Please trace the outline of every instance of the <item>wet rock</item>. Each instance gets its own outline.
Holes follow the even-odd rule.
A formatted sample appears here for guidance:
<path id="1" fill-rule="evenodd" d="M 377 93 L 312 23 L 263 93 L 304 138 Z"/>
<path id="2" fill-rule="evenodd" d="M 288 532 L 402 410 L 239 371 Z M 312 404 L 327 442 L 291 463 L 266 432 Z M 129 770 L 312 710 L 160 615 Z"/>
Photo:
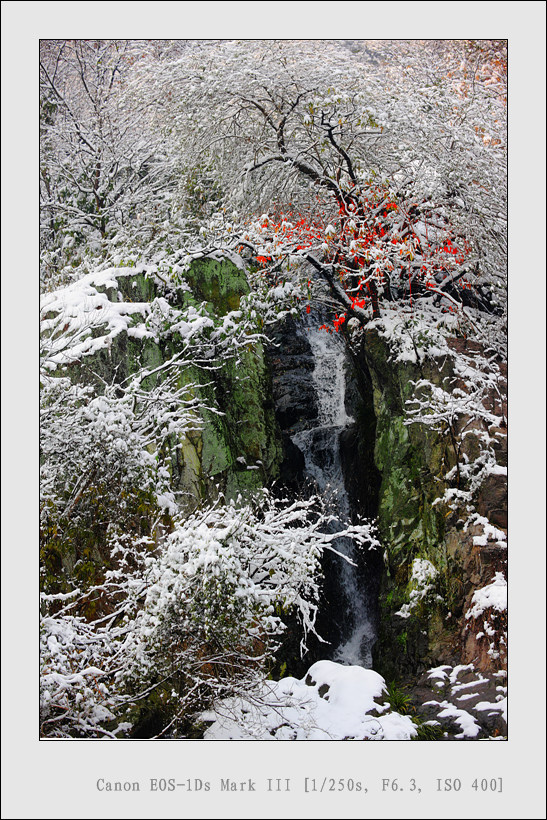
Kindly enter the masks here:
<path id="1" fill-rule="evenodd" d="M 281 485 L 286 489 L 296 491 L 303 481 L 305 462 L 304 456 L 300 449 L 294 444 L 287 433 L 283 432 L 281 435 L 283 454 L 283 459 L 279 469 Z"/>
<path id="2" fill-rule="evenodd" d="M 282 431 L 295 431 L 305 426 L 307 422 L 316 418 L 318 413 L 317 397 L 313 382 L 313 372 L 315 364 L 311 348 L 302 332 L 298 331 L 295 321 L 292 317 L 287 317 L 273 335 L 274 346 L 268 347 L 267 356 L 271 375 L 276 418 Z"/>

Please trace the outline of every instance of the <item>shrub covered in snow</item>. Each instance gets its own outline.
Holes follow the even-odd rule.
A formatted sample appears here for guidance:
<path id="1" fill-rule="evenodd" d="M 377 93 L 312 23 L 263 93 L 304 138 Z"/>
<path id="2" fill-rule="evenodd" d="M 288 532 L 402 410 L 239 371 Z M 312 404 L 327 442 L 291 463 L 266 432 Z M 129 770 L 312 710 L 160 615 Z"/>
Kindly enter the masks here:
<path id="1" fill-rule="evenodd" d="M 147 539 L 123 544 L 119 538 L 112 552 L 118 567 L 105 573 L 104 583 L 91 586 L 85 593 L 77 589 L 66 595 L 42 595 L 43 728 L 54 736 L 95 735 L 120 731 L 120 724 L 138 719 L 139 703 L 152 694 L 164 713 L 171 715 L 171 725 L 188 726 L 194 713 L 209 706 L 215 699 L 258 688 L 267 673 L 284 626 L 284 613 L 296 612 L 302 624 L 302 653 L 307 633 L 314 630 L 319 598 L 321 553 L 341 534 L 350 537 L 363 546 L 377 546 L 374 529 L 370 524 L 349 525 L 340 532 L 325 532 L 330 519 L 317 498 L 289 503 L 276 500 L 266 491 L 252 503 L 217 504 L 176 522 L 175 529 L 155 551 Z M 101 617 L 84 617 L 78 614 L 84 602 L 103 598 Z"/>

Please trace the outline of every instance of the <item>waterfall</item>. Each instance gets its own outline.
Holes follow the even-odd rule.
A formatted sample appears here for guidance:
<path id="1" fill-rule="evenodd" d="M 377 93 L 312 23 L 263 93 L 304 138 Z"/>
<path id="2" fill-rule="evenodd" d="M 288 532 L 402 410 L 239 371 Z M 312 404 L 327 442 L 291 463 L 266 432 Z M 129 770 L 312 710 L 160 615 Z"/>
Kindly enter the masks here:
<path id="1" fill-rule="evenodd" d="M 332 524 L 338 526 L 350 517 L 350 503 L 345 487 L 340 452 L 340 437 L 343 430 L 355 420 L 347 414 L 345 403 L 346 382 L 345 365 L 345 349 L 343 339 L 336 334 L 308 325 L 306 336 L 310 344 L 314 358 L 313 380 L 318 400 L 318 417 L 316 426 L 293 434 L 292 439 L 304 455 L 306 475 L 315 482 L 318 491 L 332 503 L 334 515 L 340 520 Z M 373 665 L 371 651 L 374 640 L 374 631 L 363 594 L 359 587 L 359 579 L 356 566 L 338 557 L 335 563 L 343 622 L 341 626 L 342 641 L 334 650 L 332 659 L 341 663 L 361 665 L 369 668 Z M 340 538 L 333 543 L 334 548 L 355 563 L 357 550 L 350 538 Z"/>

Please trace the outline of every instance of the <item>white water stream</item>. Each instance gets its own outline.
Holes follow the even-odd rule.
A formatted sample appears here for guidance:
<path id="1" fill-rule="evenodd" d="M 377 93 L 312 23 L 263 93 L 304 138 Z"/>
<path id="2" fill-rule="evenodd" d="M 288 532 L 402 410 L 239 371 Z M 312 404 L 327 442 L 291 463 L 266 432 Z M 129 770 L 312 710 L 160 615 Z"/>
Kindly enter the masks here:
<path id="1" fill-rule="evenodd" d="M 311 326 L 306 334 L 311 347 L 315 362 L 313 377 L 318 399 L 318 423 L 314 428 L 294 434 L 292 439 L 304 455 L 306 472 L 315 482 L 319 492 L 332 499 L 335 511 L 341 522 L 347 521 L 350 513 L 349 499 L 345 488 L 340 453 L 340 434 L 354 420 L 346 413 L 345 402 L 346 381 L 345 372 L 345 352 L 343 340 L 336 335 Z M 339 569 L 341 608 L 346 610 L 347 632 L 349 636 L 344 643 L 335 649 L 333 660 L 346 664 L 360 665 L 369 668 L 372 664 L 371 648 L 374 640 L 374 632 L 362 592 L 359 588 L 358 575 L 355 566 L 340 558 Z M 355 561 L 356 550 L 351 538 L 339 538 L 332 545 L 342 554 Z"/>

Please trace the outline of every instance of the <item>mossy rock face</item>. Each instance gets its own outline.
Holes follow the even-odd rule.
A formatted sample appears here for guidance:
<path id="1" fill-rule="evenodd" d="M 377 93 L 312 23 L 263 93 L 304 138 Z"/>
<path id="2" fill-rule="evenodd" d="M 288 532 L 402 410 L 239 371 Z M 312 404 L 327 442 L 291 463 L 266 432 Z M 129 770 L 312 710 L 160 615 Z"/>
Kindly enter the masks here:
<path id="1" fill-rule="evenodd" d="M 244 270 L 238 267 L 228 259 L 216 259 L 208 257 L 199 259 L 194 261 L 185 275 L 194 295 L 198 300 L 208 302 L 212 304 L 216 314 L 220 316 L 239 308 L 241 296 L 248 294 L 250 290 Z"/>
<path id="2" fill-rule="evenodd" d="M 176 385 L 180 388 L 192 384 L 201 385 L 192 395 L 199 393 L 205 404 L 221 412 L 202 411 L 202 427 L 179 436 L 171 435 L 164 446 L 171 488 L 188 511 L 217 498 L 219 491 L 232 498 L 256 491 L 277 477 L 281 458 L 280 434 L 275 420 L 270 377 L 261 344 L 254 343 L 247 349 L 240 349 L 238 359 L 226 359 L 217 370 L 205 371 L 192 367 L 181 372 Z M 182 286 L 166 287 L 160 282 L 139 272 L 117 277 L 117 287 L 103 289 L 111 301 L 151 302 L 161 295 L 174 308 L 202 305 L 214 320 L 239 307 L 241 296 L 250 292 L 245 272 L 228 259 L 200 259 L 192 263 Z M 66 367 L 60 375 L 68 375 L 75 383 L 92 385 L 99 394 L 105 384 L 122 384 L 126 379 L 144 368 L 154 370 L 172 358 L 181 348 L 182 341 L 177 333 L 166 332 L 161 338 L 135 338 L 124 331 L 113 337 L 110 346 Z M 97 579 L 108 562 L 105 533 L 83 525 L 70 534 L 49 532 L 46 525 L 43 536 L 44 575 L 48 589 L 63 591 L 70 578 L 86 583 Z M 166 375 L 160 372 L 148 377 L 141 382 L 142 390 L 153 390 Z M 105 510 L 104 519 L 116 521 L 119 516 L 116 511 Z M 136 498 L 142 494 L 139 487 L 126 491 Z M 99 505 L 101 488 L 96 488 Z"/>
<path id="3" fill-rule="evenodd" d="M 116 277 L 117 287 L 113 288 L 99 287 L 98 291 L 104 291 L 110 301 L 115 302 L 121 301 L 146 303 L 152 301 L 157 295 L 157 286 L 154 278 L 140 271 L 135 271 L 135 273 L 130 275 Z"/>
<path id="4" fill-rule="evenodd" d="M 392 361 L 387 343 L 375 331 L 368 331 L 361 357 L 371 376 L 376 428 L 374 459 L 381 476 L 378 505 L 378 526 L 386 557 L 386 566 L 380 589 L 380 623 L 378 640 L 374 649 L 374 668 L 390 679 L 413 673 L 436 661 L 455 641 L 453 628 L 445 622 L 446 605 L 436 601 L 416 609 L 408 619 L 396 614 L 407 601 L 413 562 L 418 557 L 428 559 L 439 572 L 440 589 L 449 588 L 445 543 L 446 522 L 443 511 L 433 502 L 444 492 L 444 485 L 440 479 L 452 460 L 449 442 L 444 435 L 418 424 L 406 425 L 405 402 L 412 397 L 414 381 L 424 377 L 437 384 L 446 377 L 446 365 L 428 361 L 420 365 Z"/>
<path id="5" fill-rule="evenodd" d="M 427 359 L 419 363 L 399 362 L 392 357 L 387 342 L 374 330 L 369 330 L 360 353 L 361 364 L 370 374 L 376 423 L 374 459 L 381 476 L 378 504 L 378 526 L 385 553 L 385 568 L 379 595 L 380 621 L 378 640 L 374 649 L 374 668 L 390 679 L 420 672 L 432 666 L 470 662 L 470 652 L 466 652 L 462 637 L 466 623 L 464 616 L 474 590 L 489 583 L 495 572 L 503 570 L 505 550 L 490 545 L 479 552 L 473 541 L 475 533 L 473 526 L 464 531 L 460 514 L 437 502 L 447 488 L 444 477 L 456 465 L 456 453 L 448 430 L 437 430 L 420 423 L 406 424 L 405 402 L 412 398 L 415 383 L 421 378 L 441 387 L 454 375 L 454 362 L 449 356 L 439 360 Z M 506 526 L 505 477 L 501 476 L 485 482 L 476 500 L 478 511 L 502 527 Z M 417 605 L 413 598 L 410 617 L 400 617 L 401 607 L 410 603 L 412 567 L 415 559 L 427 559 L 437 571 L 435 593 Z M 461 451 L 471 462 L 480 452 L 479 433 L 470 425 Z M 504 450 L 499 446 L 500 461 Z"/>
<path id="6" fill-rule="evenodd" d="M 271 394 L 271 381 L 265 362 L 262 346 L 258 344 L 249 351 L 243 351 L 238 362 L 228 361 L 214 379 L 214 393 L 219 408 L 224 415 L 206 413 L 206 424 L 203 435 L 202 470 L 213 482 L 217 481 L 228 498 L 235 498 L 240 494 L 245 495 L 258 489 L 277 477 L 282 456 L 281 444 Z"/>
<path id="7" fill-rule="evenodd" d="M 205 496 L 214 496 L 218 488 L 229 498 L 254 492 L 277 477 L 281 460 L 281 443 L 274 413 L 271 383 L 262 345 L 256 342 L 246 350 L 240 350 L 238 359 L 227 359 L 220 370 L 213 374 L 211 387 L 205 393 L 224 415 L 204 411 L 205 425 L 202 432 L 201 469 Z M 203 258 L 193 262 L 185 276 L 195 299 L 205 301 L 211 314 L 220 317 L 231 311 L 239 309 L 241 297 L 250 293 L 245 272 L 228 259 Z"/>
<path id="8" fill-rule="evenodd" d="M 181 376 L 179 386 L 191 382 L 203 385 L 201 392 L 206 402 L 219 409 L 223 415 L 203 411 L 203 430 L 171 443 L 170 469 L 173 488 L 194 499 L 194 504 L 216 495 L 219 489 L 230 497 L 262 487 L 277 477 L 281 454 L 280 438 L 274 415 L 270 375 L 267 369 L 262 345 L 255 344 L 247 350 L 240 351 L 238 361 L 227 359 L 222 368 L 211 375 L 192 368 Z M 118 287 L 105 290 L 111 301 L 151 302 L 161 294 L 175 307 L 204 304 L 211 317 L 220 317 L 239 308 L 241 297 L 249 293 L 245 271 L 229 259 L 205 257 L 192 262 L 183 279 L 190 288 L 173 286 L 166 291 L 160 283 L 140 272 L 118 277 Z M 150 338 L 136 339 L 123 332 L 116 336 L 108 350 L 101 350 L 82 362 L 71 365 L 69 376 L 81 383 L 90 383 L 100 390 L 102 381 L 121 383 L 142 368 L 154 370 L 177 353 L 179 341 L 176 333 L 158 341 Z M 155 374 L 142 382 L 143 389 L 153 389 L 163 376 Z"/>

